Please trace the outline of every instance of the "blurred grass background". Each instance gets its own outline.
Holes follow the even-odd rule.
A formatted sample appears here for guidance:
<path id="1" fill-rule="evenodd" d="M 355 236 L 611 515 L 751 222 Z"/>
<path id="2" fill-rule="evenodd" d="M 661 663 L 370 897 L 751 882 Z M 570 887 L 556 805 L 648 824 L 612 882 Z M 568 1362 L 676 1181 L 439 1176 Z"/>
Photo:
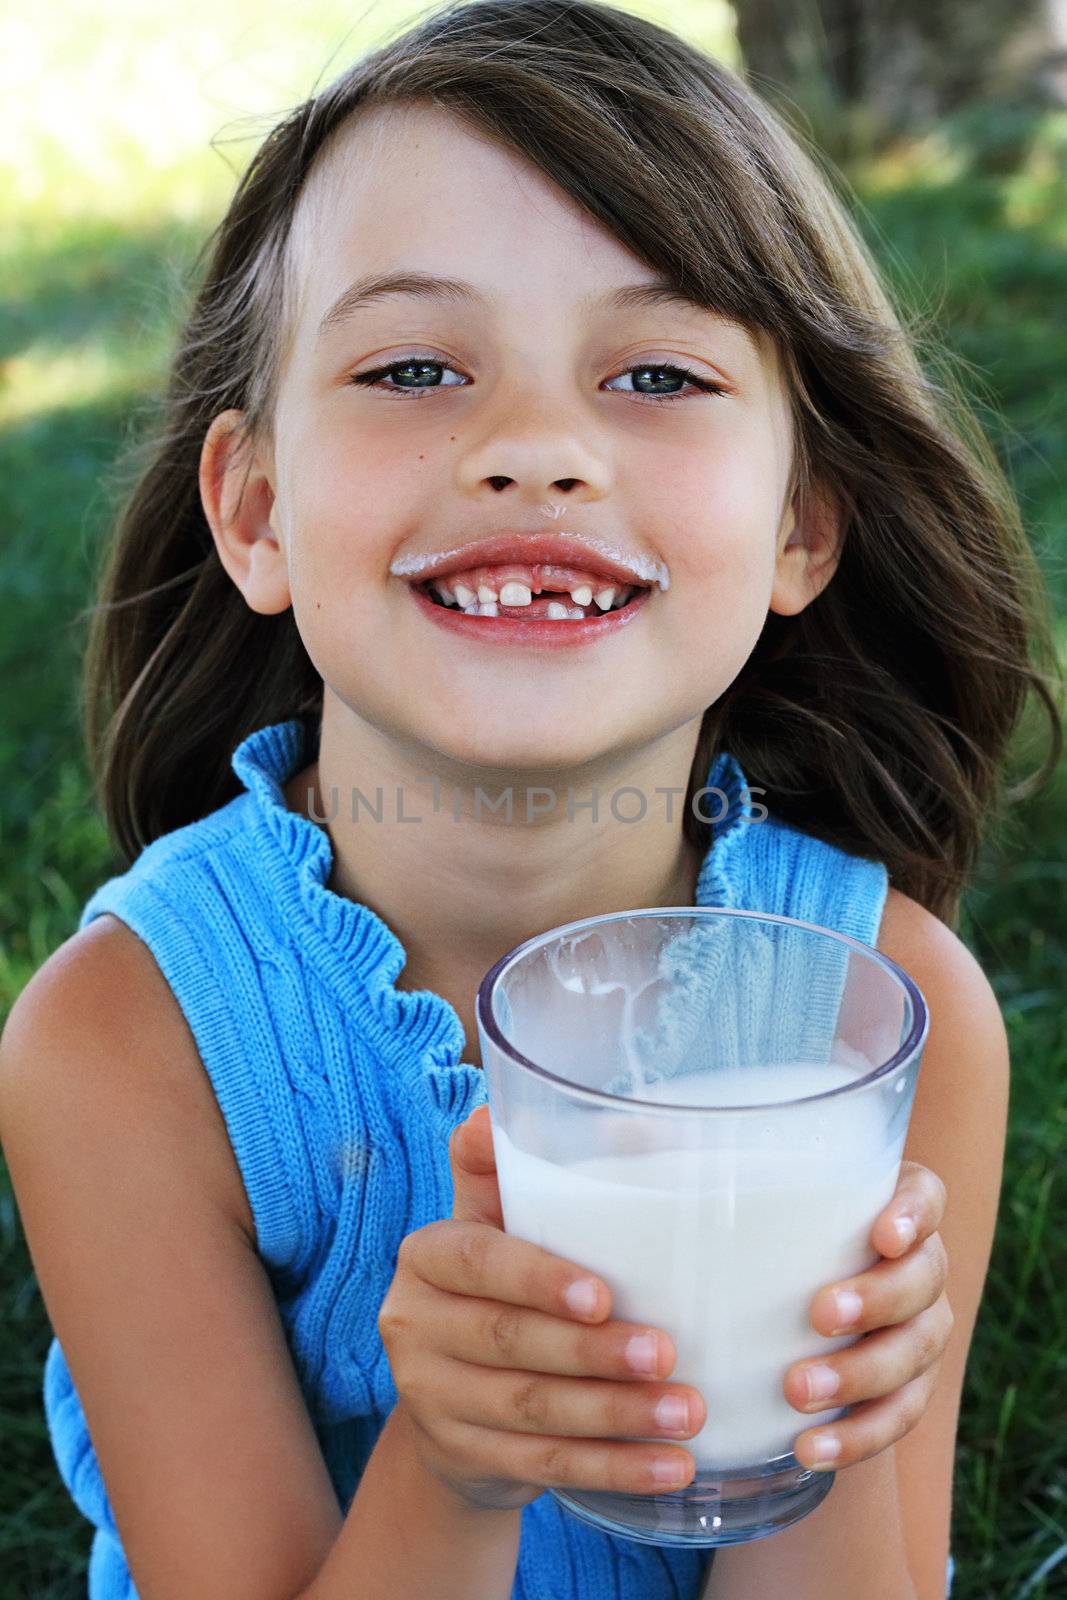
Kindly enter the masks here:
<path id="1" fill-rule="evenodd" d="M 0 25 L 0 532 L 0 1019 L 33 971 L 74 931 L 82 904 L 114 867 L 92 800 L 80 741 L 78 675 L 94 566 L 108 529 L 108 471 L 162 380 L 187 275 L 253 150 L 282 112 L 421 7 L 384 0 L 361 11 L 320 0 L 271 14 L 245 0 L 221 9 L 195 0 L 165 22 L 127 0 L 62 0 L 49 11 L 21 0 Z M 1067 1114 L 1067 781 L 1063 770 L 1039 795 L 1017 805 L 1002 838 L 991 839 L 964 905 L 962 933 L 990 976 L 1005 1015 L 1012 1047 L 1013 1087 L 1005 1182 L 992 1265 L 969 1367 L 958 1441 L 953 1537 L 956 1600 L 1047 1600 L 1067 1594 L 1067 1212 L 1062 1182 Z M 954 107 L 927 130 L 873 140 L 837 116 L 832 102 L 797 93 L 793 104 L 824 147 L 846 164 L 856 218 L 906 307 L 935 320 L 1016 489 L 1055 604 L 1060 652 L 1067 658 L 1067 322 L 1067 116 L 1047 102 L 988 98 Z M 47 1440 L 39 1389 L 50 1332 L 4 1167 L 0 1164 L 0 1600 L 71 1600 L 84 1594 L 91 1531 L 64 1491 Z M 736 20 L 725 0 L 631 1 L 627 8 L 657 18 L 737 66 Z M 1017 771 L 1032 769 L 1023 741 Z"/>

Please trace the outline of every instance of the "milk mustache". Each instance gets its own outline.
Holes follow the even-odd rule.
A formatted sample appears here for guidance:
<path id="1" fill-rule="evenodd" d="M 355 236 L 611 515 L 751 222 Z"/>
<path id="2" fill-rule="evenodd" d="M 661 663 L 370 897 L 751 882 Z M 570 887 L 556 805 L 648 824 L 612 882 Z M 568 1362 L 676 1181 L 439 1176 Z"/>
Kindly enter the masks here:
<path id="1" fill-rule="evenodd" d="M 811 1414 L 795 1411 L 781 1392 L 786 1369 L 795 1361 L 832 1352 L 855 1341 L 855 1335 L 826 1339 L 811 1327 L 808 1310 L 818 1288 L 862 1271 L 880 1259 L 868 1241 L 872 1225 L 894 1193 L 902 1146 L 887 1146 L 882 1085 L 782 1110 L 772 1106 L 721 1119 L 679 1116 L 633 1118 L 631 1147 L 559 1164 L 515 1145 L 498 1125 L 493 1130 L 505 1229 L 598 1274 L 613 1291 L 612 1317 L 660 1327 L 672 1335 L 678 1354 L 670 1380 L 694 1385 L 706 1401 L 708 1417 L 700 1433 L 685 1442 L 700 1470 L 750 1467 L 789 1452 L 798 1433 L 842 1414 L 842 1407 Z M 676 1105 L 718 1106 L 798 1099 L 853 1083 L 866 1069 L 794 1063 L 763 1069 L 724 1069 L 680 1076 L 642 1089 L 641 1098 Z M 525 1143 L 540 1147 L 527 1130 Z"/>

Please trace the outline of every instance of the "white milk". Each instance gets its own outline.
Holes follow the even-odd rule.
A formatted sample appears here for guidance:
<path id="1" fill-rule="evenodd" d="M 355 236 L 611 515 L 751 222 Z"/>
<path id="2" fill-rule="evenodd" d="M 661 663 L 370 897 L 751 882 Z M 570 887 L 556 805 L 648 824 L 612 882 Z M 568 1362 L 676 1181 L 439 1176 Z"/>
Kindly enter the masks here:
<path id="1" fill-rule="evenodd" d="M 670 1379 L 694 1385 L 704 1397 L 709 1418 L 700 1433 L 685 1443 L 700 1468 L 715 1470 L 752 1466 L 789 1451 L 801 1430 L 841 1415 L 842 1407 L 808 1415 L 793 1409 L 782 1393 L 783 1374 L 794 1361 L 827 1354 L 855 1341 L 855 1335 L 826 1339 L 811 1327 L 808 1310 L 818 1288 L 862 1271 L 880 1259 L 868 1242 L 871 1226 L 894 1193 L 901 1150 L 886 1147 L 885 1088 L 789 1109 L 750 1110 L 721 1127 L 722 1149 L 685 1148 L 696 1119 L 626 1116 L 629 1153 L 594 1156 L 563 1166 L 519 1150 L 496 1125 L 493 1133 L 506 1229 L 601 1276 L 613 1291 L 613 1317 L 661 1327 L 673 1337 L 678 1357 Z M 726 1069 L 651 1085 L 641 1097 L 681 1105 L 752 1104 L 753 1071 Z M 792 1064 L 758 1072 L 768 1100 L 801 1098 L 854 1081 L 857 1073 L 841 1067 Z"/>

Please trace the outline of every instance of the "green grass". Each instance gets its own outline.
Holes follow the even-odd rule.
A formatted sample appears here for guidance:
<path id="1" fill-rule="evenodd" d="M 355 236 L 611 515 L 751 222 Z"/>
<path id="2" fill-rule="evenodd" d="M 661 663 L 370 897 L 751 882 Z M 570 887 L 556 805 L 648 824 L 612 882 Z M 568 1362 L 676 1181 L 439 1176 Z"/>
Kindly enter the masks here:
<path id="1" fill-rule="evenodd" d="M 79 740 L 77 678 L 84 633 L 76 621 L 106 528 L 105 475 L 142 404 L 160 384 L 173 327 L 173 290 L 224 202 L 232 174 L 206 142 L 237 115 L 283 107 L 309 87 L 352 24 L 352 12 L 320 5 L 281 27 L 246 3 L 231 10 L 217 49 L 207 47 L 216 13 L 200 3 L 162 37 L 142 12 L 110 5 L 103 31 L 74 4 L 41 16 L 44 44 L 65 96 L 44 99 L 84 118 L 85 140 L 67 144 L 28 94 L 16 123 L 14 214 L 0 268 L 0 522 L 6 540 L 0 578 L 0 784 L 0 1014 L 73 927 L 90 892 L 112 869 L 107 842 L 91 802 Z M 1005 1014 L 1012 1048 L 1013 1085 L 1004 1193 L 987 1290 L 972 1351 L 959 1432 L 953 1539 L 958 1568 L 954 1600 L 1048 1600 L 1067 1591 L 1067 1278 L 1063 1254 L 1067 1209 L 1061 1181 L 1067 1125 L 1067 1034 L 1062 999 L 1067 958 L 1067 775 L 1015 810 L 1008 838 L 987 850 L 964 905 L 963 934 L 989 974 Z M 1020 496 L 1067 637 L 1067 389 L 1067 332 L 1059 325 L 1067 247 L 1062 121 L 1033 128 L 1009 171 L 983 160 L 981 122 L 869 164 L 855 174 L 864 229 L 909 304 L 936 313 Z M 39 1389 L 49 1330 L 5 1172 L 0 1162 L 0 1600 L 71 1600 L 84 1594 L 90 1531 L 63 1489 L 47 1441 Z M 721 7 L 673 5 L 669 21 L 697 35 L 722 26 Z M 143 139 L 146 75 L 157 91 L 169 86 L 176 113 Z M 371 34 L 413 7 L 368 7 Z M 11 23 L 0 28 L 0 55 L 11 75 Z M 246 143 L 227 157 L 238 170 L 252 147 Z M 353 53 L 350 41 L 325 76 Z"/>

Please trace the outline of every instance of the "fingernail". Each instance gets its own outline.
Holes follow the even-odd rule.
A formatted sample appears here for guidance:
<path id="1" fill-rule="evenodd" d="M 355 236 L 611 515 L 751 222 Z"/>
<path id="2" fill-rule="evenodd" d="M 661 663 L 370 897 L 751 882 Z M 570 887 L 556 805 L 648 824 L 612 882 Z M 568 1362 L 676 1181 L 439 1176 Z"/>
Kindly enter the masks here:
<path id="1" fill-rule="evenodd" d="M 633 1336 L 627 1341 L 624 1352 L 627 1363 L 634 1371 L 647 1374 L 655 1372 L 657 1363 L 658 1342 L 654 1334 L 647 1333 Z"/>
<path id="2" fill-rule="evenodd" d="M 897 1217 L 894 1221 L 894 1226 L 902 1247 L 908 1247 L 915 1242 L 917 1231 L 915 1223 L 910 1217 Z"/>
<path id="3" fill-rule="evenodd" d="M 667 1395 L 660 1400 L 654 1410 L 654 1416 L 657 1427 L 665 1431 L 674 1432 L 689 1432 L 689 1412 L 688 1403 L 685 1398 L 677 1395 Z"/>
<path id="4" fill-rule="evenodd" d="M 598 1297 L 597 1286 L 593 1280 L 586 1278 L 573 1281 L 566 1290 L 564 1297 L 569 1309 L 577 1315 L 590 1316 L 596 1312 Z"/>
<path id="5" fill-rule="evenodd" d="M 840 1386 L 839 1374 L 833 1369 L 822 1365 L 808 1368 L 806 1373 L 809 1401 L 822 1400 L 836 1393 Z"/>
<path id="6" fill-rule="evenodd" d="M 669 1485 L 675 1485 L 680 1486 L 686 1480 L 688 1473 L 685 1464 L 673 1457 L 656 1458 L 652 1464 L 652 1477 L 656 1483 L 664 1486 Z"/>
<path id="7" fill-rule="evenodd" d="M 856 1322 L 860 1317 L 863 1307 L 863 1303 L 861 1297 L 853 1291 L 843 1290 L 836 1293 L 835 1297 L 836 1319 L 834 1330 L 835 1333 Z"/>
<path id="8" fill-rule="evenodd" d="M 820 1434 L 815 1436 L 812 1442 L 813 1464 L 814 1470 L 825 1470 L 841 1455 L 841 1443 L 837 1436 L 830 1434 Z"/>

